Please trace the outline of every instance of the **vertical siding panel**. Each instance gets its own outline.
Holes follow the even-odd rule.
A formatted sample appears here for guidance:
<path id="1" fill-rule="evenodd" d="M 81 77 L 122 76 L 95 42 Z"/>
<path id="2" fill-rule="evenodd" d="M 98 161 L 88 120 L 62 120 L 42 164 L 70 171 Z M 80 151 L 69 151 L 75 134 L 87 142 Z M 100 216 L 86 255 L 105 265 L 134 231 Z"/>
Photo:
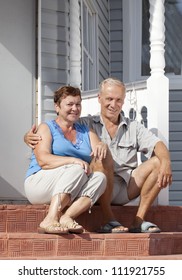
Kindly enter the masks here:
<path id="1" fill-rule="evenodd" d="M 99 48 L 99 52 L 98 56 L 99 62 L 99 82 L 106 78 L 110 75 L 110 42 L 109 23 L 109 1 L 107 0 L 95 0 L 95 5 L 98 12 L 98 31 L 99 43 L 98 41 Z"/>
<path id="2" fill-rule="evenodd" d="M 48 1 L 48 0 L 42 1 L 41 18 L 41 64 L 42 62 L 41 68 L 42 88 L 41 86 L 42 94 L 42 121 L 55 117 L 54 116 L 53 92 L 60 86 L 68 83 L 69 75 L 68 77 L 69 71 L 69 19 L 68 15 L 69 13 L 69 9 L 68 0 L 61 1 L 57 0 Z"/>
<path id="3" fill-rule="evenodd" d="M 54 108 L 52 100 L 52 92 L 59 86 L 69 83 L 69 0 L 62 1 L 56 0 L 50 1 L 46 0 L 42 2 L 42 35 L 41 39 L 42 49 L 41 55 L 42 63 L 41 67 L 42 81 L 42 120 L 46 120 L 52 118 L 54 115 Z M 109 5 L 109 0 L 95 0 L 94 2 L 98 15 L 98 44 L 99 48 L 98 53 L 99 77 L 99 82 L 110 75 L 110 44 Z"/>
<path id="4" fill-rule="evenodd" d="M 177 90 L 175 91 L 170 91 L 169 98 L 169 148 L 171 156 L 172 165 L 173 177 L 173 181 L 172 185 L 169 189 L 169 204 L 172 205 L 177 205 L 181 206 L 182 204 L 182 109 L 181 111 L 182 105 L 182 91 Z"/>
<path id="5" fill-rule="evenodd" d="M 96 0 L 95 3 L 98 11 L 99 21 L 98 27 L 99 31 L 99 82 L 108 77 L 109 76 L 113 76 L 118 78 L 122 80 L 123 74 L 122 68 L 123 54 L 123 34 L 122 11 L 122 0 L 109 0 L 111 1 L 103 0 Z"/>
<path id="6" fill-rule="evenodd" d="M 122 72 L 123 64 L 123 32 L 122 11 L 122 0 L 114 0 L 110 1 L 110 41 L 111 69 L 111 76 L 118 78 L 122 81 L 123 75 L 123 70 Z"/>

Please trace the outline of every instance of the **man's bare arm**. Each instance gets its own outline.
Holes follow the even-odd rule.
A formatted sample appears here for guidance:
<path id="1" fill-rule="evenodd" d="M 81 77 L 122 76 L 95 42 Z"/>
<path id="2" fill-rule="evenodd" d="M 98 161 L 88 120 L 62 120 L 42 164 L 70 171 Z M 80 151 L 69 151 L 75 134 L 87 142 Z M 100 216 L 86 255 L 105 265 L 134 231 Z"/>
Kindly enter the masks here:
<path id="1" fill-rule="evenodd" d="M 171 163 L 169 151 L 165 145 L 162 141 L 159 141 L 156 145 L 154 149 L 154 152 L 155 154 L 159 159 L 161 163 L 160 169 L 159 172 L 158 181 L 159 187 L 161 187 L 163 188 L 167 186 L 172 184 L 172 176 Z"/>
<path id="2" fill-rule="evenodd" d="M 30 148 L 34 149 L 36 144 L 41 140 L 40 134 L 39 136 L 37 133 L 37 129 L 35 124 L 33 124 L 31 129 L 24 135 L 24 141 Z"/>

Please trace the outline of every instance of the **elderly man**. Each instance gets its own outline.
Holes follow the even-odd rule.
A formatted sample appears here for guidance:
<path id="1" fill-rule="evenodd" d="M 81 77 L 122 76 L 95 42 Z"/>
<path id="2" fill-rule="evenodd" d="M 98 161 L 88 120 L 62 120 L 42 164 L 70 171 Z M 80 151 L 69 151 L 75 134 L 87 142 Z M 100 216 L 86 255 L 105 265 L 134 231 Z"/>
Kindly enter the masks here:
<path id="1" fill-rule="evenodd" d="M 158 226 L 150 222 L 145 221 L 146 214 L 162 188 L 164 188 L 172 183 L 172 179 L 171 164 L 169 152 L 164 143 L 141 124 L 135 120 L 131 120 L 125 117 L 121 113 L 125 98 L 125 86 L 120 80 L 109 78 L 100 83 L 98 99 L 101 107 L 101 111 L 99 115 L 92 116 L 81 118 L 80 121 L 88 123 L 95 131 L 101 140 L 107 144 L 110 150 L 112 156 L 112 160 L 108 160 L 108 166 L 106 167 L 107 183 L 107 187 L 105 192 L 101 197 L 99 201 L 102 210 L 104 221 L 104 225 L 97 231 L 104 233 L 116 233 L 127 232 L 128 229 L 116 221 L 111 208 L 111 204 L 125 205 L 132 200 L 140 196 L 140 199 L 137 212 L 129 229 L 130 232 L 142 232 L 155 233 L 160 231 Z M 24 140 L 29 147 L 33 148 L 40 139 L 36 132 L 36 128 L 34 125 L 31 130 L 24 135 Z M 137 162 L 137 151 L 144 153 L 148 159 L 139 165 Z"/>

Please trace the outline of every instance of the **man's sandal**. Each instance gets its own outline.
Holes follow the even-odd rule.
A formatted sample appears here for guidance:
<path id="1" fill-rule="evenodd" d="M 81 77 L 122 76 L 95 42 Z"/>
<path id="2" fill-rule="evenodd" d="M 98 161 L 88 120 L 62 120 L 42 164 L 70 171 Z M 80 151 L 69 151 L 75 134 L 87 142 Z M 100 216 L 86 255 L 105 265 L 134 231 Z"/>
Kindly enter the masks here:
<path id="1" fill-rule="evenodd" d="M 128 232 L 128 228 L 125 228 L 122 224 L 117 221 L 110 221 L 110 222 L 106 224 L 96 231 L 99 233 L 126 233 Z"/>
<path id="2" fill-rule="evenodd" d="M 143 221 L 141 225 L 139 225 L 141 226 L 136 228 L 132 228 L 128 231 L 131 233 L 160 233 L 161 231 L 159 227 L 155 224 L 150 222 L 144 221 Z"/>

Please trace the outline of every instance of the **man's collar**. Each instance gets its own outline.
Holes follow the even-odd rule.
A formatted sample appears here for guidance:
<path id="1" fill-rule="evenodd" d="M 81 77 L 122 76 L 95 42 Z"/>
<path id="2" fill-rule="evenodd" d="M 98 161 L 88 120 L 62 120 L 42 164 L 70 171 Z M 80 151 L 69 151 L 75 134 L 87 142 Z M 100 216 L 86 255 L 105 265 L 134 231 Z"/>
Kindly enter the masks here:
<path id="1" fill-rule="evenodd" d="M 95 123 L 99 123 L 103 124 L 102 116 L 98 114 L 99 115 L 93 115 L 92 118 Z M 127 125 L 128 123 L 127 124 L 127 119 L 124 117 L 122 113 L 120 113 L 120 117 L 119 126 L 123 125 L 123 124 Z"/>
<path id="2" fill-rule="evenodd" d="M 101 119 L 101 118 L 100 114 L 96 114 L 98 115 L 93 115 L 92 118 L 95 123 L 99 123 L 99 122 L 103 123 Z"/>

